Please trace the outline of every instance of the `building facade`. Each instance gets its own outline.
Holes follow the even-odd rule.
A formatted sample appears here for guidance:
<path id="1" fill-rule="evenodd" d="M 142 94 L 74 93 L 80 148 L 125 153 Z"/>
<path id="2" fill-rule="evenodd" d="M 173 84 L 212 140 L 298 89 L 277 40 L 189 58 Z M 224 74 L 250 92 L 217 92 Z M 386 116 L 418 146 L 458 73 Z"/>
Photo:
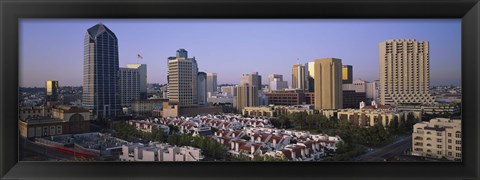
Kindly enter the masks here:
<path id="1" fill-rule="evenodd" d="M 235 98 L 234 105 L 237 110 L 241 112 L 244 107 L 254 107 L 259 105 L 259 98 L 258 87 L 253 85 L 247 84 L 244 84 L 237 86 L 237 95 Z"/>
<path id="2" fill-rule="evenodd" d="M 419 41 L 408 39 L 404 39 L 400 40 L 389 40 L 379 43 L 379 66 L 380 88 L 380 92 L 379 96 L 380 104 L 390 105 L 393 104 L 432 104 L 434 100 L 429 91 L 430 85 L 429 51 L 429 41 Z"/>
<path id="3" fill-rule="evenodd" d="M 315 62 L 309 62 L 305 64 L 305 70 L 307 71 L 306 74 L 307 74 L 306 81 L 307 91 L 313 93 L 315 88 L 315 83 L 314 79 L 315 73 Z"/>
<path id="4" fill-rule="evenodd" d="M 45 88 L 46 86 L 46 101 L 58 101 L 59 99 L 59 86 L 58 81 L 48 80 L 46 82 Z"/>
<path id="5" fill-rule="evenodd" d="M 132 68 L 120 68 L 120 91 L 121 103 L 122 107 L 125 107 L 130 106 L 132 101 L 140 99 L 140 74 L 138 69 Z"/>
<path id="6" fill-rule="evenodd" d="M 261 77 L 262 79 L 261 75 L 258 74 L 258 72 L 254 72 L 250 74 L 242 74 L 240 82 L 240 85 L 248 84 L 251 85 L 256 86 L 258 90 L 261 90 L 262 88 L 262 84 Z"/>
<path id="7" fill-rule="evenodd" d="M 206 73 L 206 83 L 207 88 L 206 92 L 217 92 L 217 74 L 215 73 Z"/>
<path id="8" fill-rule="evenodd" d="M 288 88 L 288 82 L 284 81 L 282 81 L 282 80 L 278 78 L 274 78 L 274 79 L 271 80 L 273 81 L 269 81 L 269 87 L 271 91 L 279 90 L 283 90 Z"/>
<path id="9" fill-rule="evenodd" d="M 94 116 L 101 118 L 113 118 L 121 114 L 121 105 L 119 81 L 119 68 L 118 45 L 118 40 L 114 33 L 103 24 L 97 24 L 86 31 L 84 42 L 84 61 L 83 84 L 83 106 L 88 109 L 93 110 Z"/>
<path id="10" fill-rule="evenodd" d="M 412 155 L 422 156 L 426 157 L 435 158 L 439 159 L 444 158 L 451 160 L 462 160 L 462 140 L 461 119 L 456 119 L 436 118 L 426 122 L 421 122 L 414 125 L 412 136 Z"/>
<path id="11" fill-rule="evenodd" d="M 305 104 L 305 98 L 303 90 L 294 89 L 291 89 L 287 90 L 282 90 L 272 91 L 264 94 L 268 97 L 269 103 L 269 104 L 278 105 L 283 105 L 287 106 Z"/>
<path id="12" fill-rule="evenodd" d="M 305 66 L 303 66 L 300 64 L 294 64 L 292 68 L 292 89 L 298 89 L 305 90 L 306 88 L 306 79 L 307 75 L 305 70 Z"/>
<path id="13" fill-rule="evenodd" d="M 64 134 L 81 133 L 90 132 L 90 123 L 91 117 L 90 112 L 86 109 L 70 106 L 59 106 L 52 109 L 52 117 L 39 117 L 23 119 L 19 119 L 18 122 L 20 134 L 23 137 L 31 138 L 34 137 L 40 137 L 58 135 Z"/>
<path id="14" fill-rule="evenodd" d="M 315 90 L 314 94 L 315 102 L 315 107 L 317 110 L 328 109 L 342 109 L 343 104 L 342 85 L 342 64 L 341 59 L 333 58 L 323 58 L 315 60 L 314 68 L 315 74 L 314 78 L 315 80 Z"/>
<path id="15" fill-rule="evenodd" d="M 198 72 L 197 77 L 197 85 L 198 93 L 197 91 L 198 99 L 198 104 L 201 105 L 207 104 L 207 89 L 208 81 L 207 74 L 204 72 Z"/>
<path id="16" fill-rule="evenodd" d="M 343 65 L 342 68 L 342 83 L 345 84 L 352 84 L 353 82 L 353 67 L 350 65 Z"/>
<path id="17" fill-rule="evenodd" d="M 196 58 L 188 58 L 188 52 L 184 49 L 178 49 L 176 57 L 168 57 L 168 98 L 171 102 L 179 105 L 180 106 L 189 106 L 198 104 L 197 81 L 198 68 Z"/>
<path id="18" fill-rule="evenodd" d="M 126 67 L 127 68 L 137 69 L 139 74 L 139 87 L 140 99 L 146 99 L 147 97 L 147 65 L 145 64 L 127 64 Z"/>

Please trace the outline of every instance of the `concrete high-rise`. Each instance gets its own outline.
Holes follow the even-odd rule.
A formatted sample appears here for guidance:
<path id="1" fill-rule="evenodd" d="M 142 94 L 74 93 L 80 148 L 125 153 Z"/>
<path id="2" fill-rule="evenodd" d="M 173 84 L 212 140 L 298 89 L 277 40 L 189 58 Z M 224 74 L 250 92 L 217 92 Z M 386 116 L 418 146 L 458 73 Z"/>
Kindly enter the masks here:
<path id="1" fill-rule="evenodd" d="M 271 91 L 274 90 L 283 90 L 288 88 L 288 82 L 284 81 L 283 80 L 283 75 L 277 74 L 270 74 L 268 77 L 269 88 Z"/>
<path id="2" fill-rule="evenodd" d="M 59 86 L 58 81 L 51 80 L 47 80 L 45 84 L 46 92 L 46 101 L 58 101 L 59 99 Z"/>
<path id="3" fill-rule="evenodd" d="M 122 107 L 131 106 L 132 101 L 140 99 L 140 74 L 139 69 L 135 68 L 130 68 L 126 67 L 128 68 L 120 68 L 120 89 L 121 105 Z"/>
<path id="4" fill-rule="evenodd" d="M 342 80 L 343 84 L 352 84 L 353 82 L 353 67 L 350 65 L 343 65 L 342 68 Z"/>
<path id="5" fill-rule="evenodd" d="M 306 81 L 307 75 L 305 70 L 305 66 L 303 66 L 300 64 L 294 64 L 292 68 L 292 89 L 297 89 L 306 90 Z"/>
<path id="6" fill-rule="evenodd" d="M 419 41 L 408 39 L 403 39 L 401 40 L 389 40 L 379 43 L 379 74 L 380 82 L 379 86 L 380 90 L 379 95 L 380 104 L 388 105 L 409 104 L 430 104 L 434 102 L 434 98 L 430 94 L 429 90 L 430 86 L 429 55 L 429 41 Z"/>
<path id="7" fill-rule="evenodd" d="M 258 72 L 254 72 L 250 74 L 243 74 L 240 81 L 240 84 L 247 84 L 255 86 L 260 90 L 262 89 L 261 75 L 258 74 Z"/>
<path id="8" fill-rule="evenodd" d="M 198 100 L 198 104 L 202 105 L 207 104 L 207 79 L 208 81 L 207 77 L 207 73 L 203 72 L 198 72 L 197 77 L 197 86 L 198 92 L 197 90 Z"/>
<path id="9" fill-rule="evenodd" d="M 119 74 L 118 40 L 114 33 L 103 24 L 97 24 L 87 30 L 84 40 L 84 62 L 83 85 L 83 106 L 88 109 L 93 110 L 93 115 L 99 118 L 113 118 L 117 116 L 121 113 L 120 99 Z"/>
<path id="10" fill-rule="evenodd" d="M 314 61 L 314 69 L 315 73 L 314 77 L 315 81 L 315 90 L 314 94 L 315 102 L 315 107 L 317 110 L 330 109 L 341 109 L 343 105 L 342 78 L 342 64 L 341 59 L 333 58 L 322 58 Z"/>
<path id="11" fill-rule="evenodd" d="M 210 93 L 217 92 L 217 74 L 215 73 L 206 73 L 207 92 L 212 92 Z"/>
<path id="12" fill-rule="evenodd" d="M 184 49 L 178 49 L 176 57 L 168 57 L 168 73 L 167 77 L 168 81 L 168 95 L 169 101 L 180 106 L 189 106 L 198 104 L 197 83 L 197 79 L 198 67 L 195 58 L 188 58 L 188 52 Z"/>
<path id="13" fill-rule="evenodd" d="M 268 77 L 268 81 L 269 83 L 275 79 L 275 78 L 279 80 L 277 81 L 283 81 L 283 75 L 277 74 L 269 74 Z"/>
<path id="14" fill-rule="evenodd" d="M 140 99 L 146 99 L 147 97 L 147 65 L 145 64 L 127 64 L 126 66 L 127 68 L 131 68 L 138 69 L 139 75 L 139 82 L 140 86 L 139 87 Z"/>

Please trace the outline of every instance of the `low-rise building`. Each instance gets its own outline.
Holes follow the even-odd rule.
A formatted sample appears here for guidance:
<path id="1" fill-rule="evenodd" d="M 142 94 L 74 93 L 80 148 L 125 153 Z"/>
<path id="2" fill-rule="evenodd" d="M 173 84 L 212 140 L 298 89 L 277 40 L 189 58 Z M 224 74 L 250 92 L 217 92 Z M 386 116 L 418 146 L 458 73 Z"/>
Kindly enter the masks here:
<path id="1" fill-rule="evenodd" d="M 440 159 L 445 158 L 451 160 L 462 160 L 462 140 L 461 119 L 434 118 L 427 122 L 421 122 L 414 125 L 412 136 L 412 155 L 414 155 Z"/>
<path id="2" fill-rule="evenodd" d="M 71 106 L 60 106 L 51 109 L 52 117 L 46 117 L 42 116 L 38 117 L 32 117 L 24 119 L 19 119 L 18 122 L 20 134 L 23 137 L 29 137 L 27 138 L 36 137 L 51 136 L 56 135 L 78 133 L 84 133 L 90 131 L 90 127 L 91 113 L 87 110 L 82 108 Z"/>
<path id="3" fill-rule="evenodd" d="M 204 159 L 204 156 L 201 149 L 196 148 L 188 146 L 176 147 L 178 146 L 172 146 L 168 144 L 161 143 L 153 142 L 148 144 L 134 143 L 122 145 L 122 152 L 119 156 L 120 161 L 153 161 L 157 162 L 170 161 L 200 161 Z"/>

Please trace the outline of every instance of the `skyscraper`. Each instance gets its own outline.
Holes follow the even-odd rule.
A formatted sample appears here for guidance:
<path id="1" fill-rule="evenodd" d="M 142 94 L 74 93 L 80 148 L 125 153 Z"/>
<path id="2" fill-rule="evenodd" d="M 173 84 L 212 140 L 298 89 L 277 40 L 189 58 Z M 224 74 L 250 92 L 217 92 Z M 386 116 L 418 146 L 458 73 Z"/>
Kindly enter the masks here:
<path id="1" fill-rule="evenodd" d="M 121 107 L 130 106 L 132 101 L 140 99 L 140 74 L 139 69 L 135 68 L 120 68 L 120 86 Z"/>
<path id="2" fill-rule="evenodd" d="M 244 107 L 254 107 L 259 105 L 259 98 L 258 87 L 247 83 L 248 84 L 242 84 L 238 86 L 237 87 L 237 95 L 235 98 L 235 106 L 238 111 L 242 111 Z"/>
<path id="3" fill-rule="evenodd" d="M 189 106 L 198 104 L 197 83 L 197 79 L 198 67 L 195 58 L 188 58 L 187 51 L 184 49 L 178 49 L 176 57 L 168 57 L 168 77 L 167 75 L 168 82 L 168 97 L 170 102 L 177 104 L 180 106 Z"/>
<path id="4" fill-rule="evenodd" d="M 350 65 L 343 65 L 342 68 L 342 80 L 343 84 L 352 84 L 353 82 L 353 67 Z"/>
<path id="5" fill-rule="evenodd" d="M 58 101 L 59 99 L 59 88 L 58 81 L 51 80 L 47 80 L 45 84 L 46 90 L 46 101 Z"/>
<path id="6" fill-rule="evenodd" d="M 429 89 L 430 85 L 429 62 L 429 42 L 427 41 L 417 42 L 416 40 L 406 39 L 400 40 L 389 40 L 379 43 L 379 72 L 380 82 L 379 86 L 380 90 L 379 95 L 380 104 L 388 105 L 403 104 L 430 104 L 434 102 L 434 98 L 430 94 Z"/>
<path id="7" fill-rule="evenodd" d="M 240 81 L 240 84 L 247 84 L 255 86 L 260 90 L 262 89 L 261 75 L 258 74 L 258 72 L 254 72 L 250 74 L 243 74 Z"/>
<path id="8" fill-rule="evenodd" d="M 94 116 L 101 118 L 113 118 L 117 116 L 121 113 L 120 103 L 119 74 L 118 41 L 114 33 L 103 24 L 97 24 L 87 30 L 84 40 L 84 56 L 83 91 L 83 100 L 82 102 L 84 107 L 93 111 Z"/>
<path id="9" fill-rule="evenodd" d="M 305 64 L 306 76 L 306 88 L 308 92 L 314 92 L 315 85 L 314 84 L 314 78 L 315 74 L 314 67 L 315 62 L 309 62 Z"/>
<path id="10" fill-rule="evenodd" d="M 341 59 L 333 58 L 323 58 L 315 60 L 314 66 L 315 76 L 314 75 L 315 83 L 315 90 L 314 94 L 315 98 L 315 107 L 317 110 L 328 109 L 341 109 L 343 105 L 342 78 L 342 64 Z"/>
<path id="11" fill-rule="evenodd" d="M 212 92 L 210 93 L 217 92 L 217 74 L 215 73 L 206 73 L 207 92 Z"/>
<path id="12" fill-rule="evenodd" d="M 139 87 L 140 99 L 146 99 L 147 97 L 147 65 L 145 64 L 127 64 L 126 67 L 129 68 L 137 69 L 139 74 Z"/>
<path id="13" fill-rule="evenodd" d="M 300 64 L 294 64 L 292 68 L 292 89 L 297 89 L 306 90 L 306 79 L 307 75 L 305 71 L 305 66 L 303 66 Z"/>
<path id="14" fill-rule="evenodd" d="M 277 74 L 270 74 L 268 77 L 269 89 L 272 90 L 283 90 L 288 88 L 288 82 L 284 81 L 283 80 L 283 75 Z"/>
<path id="15" fill-rule="evenodd" d="M 197 77 L 197 85 L 198 93 L 197 91 L 198 97 L 198 104 L 202 105 L 207 104 L 207 74 L 204 72 L 198 72 Z"/>

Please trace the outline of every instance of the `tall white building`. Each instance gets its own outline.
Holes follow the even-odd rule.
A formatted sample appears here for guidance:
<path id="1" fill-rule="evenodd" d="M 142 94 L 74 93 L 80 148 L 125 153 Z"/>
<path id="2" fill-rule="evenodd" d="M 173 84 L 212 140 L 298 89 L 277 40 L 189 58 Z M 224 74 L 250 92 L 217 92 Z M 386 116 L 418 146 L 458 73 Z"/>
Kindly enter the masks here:
<path id="1" fill-rule="evenodd" d="M 217 74 L 215 73 L 206 73 L 207 92 L 217 92 Z"/>
<path id="2" fill-rule="evenodd" d="M 197 84 L 197 79 L 198 67 L 195 58 L 188 58 L 188 52 L 184 49 L 178 49 L 176 57 L 168 57 L 168 97 L 170 102 L 177 104 L 180 106 L 198 105 Z"/>
<path id="3" fill-rule="evenodd" d="M 379 88 L 378 85 L 378 81 L 376 80 L 372 82 L 367 82 L 366 87 L 366 98 L 372 101 L 375 100 L 377 100 L 378 96 L 378 92 Z"/>
<path id="4" fill-rule="evenodd" d="M 138 69 L 139 74 L 140 78 L 140 82 L 139 80 L 140 85 L 139 90 L 140 94 L 140 98 L 142 99 L 146 99 L 147 97 L 147 65 L 145 64 L 127 64 L 126 67 L 129 68 Z"/>
<path id="5" fill-rule="evenodd" d="M 119 69 L 120 79 L 119 85 L 120 89 L 121 105 L 123 107 L 130 106 L 132 101 L 140 99 L 140 76 L 139 69 L 135 68 L 130 68 L 126 67 L 128 68 L 121 68 Z"/>
<path id="6" fill-rule="evenodd" d="M 379 97 L 380 103 L 385 105 L 406 104 L 432 104 L 434 100 L 429 91 L 430 83 L 429 58 L 429 41 L 423 41 L 419 42 L 411 39 L 404 39 L 400 40 L 389 40 L 379 43 L 379 64 L 380 92 Z"/>

